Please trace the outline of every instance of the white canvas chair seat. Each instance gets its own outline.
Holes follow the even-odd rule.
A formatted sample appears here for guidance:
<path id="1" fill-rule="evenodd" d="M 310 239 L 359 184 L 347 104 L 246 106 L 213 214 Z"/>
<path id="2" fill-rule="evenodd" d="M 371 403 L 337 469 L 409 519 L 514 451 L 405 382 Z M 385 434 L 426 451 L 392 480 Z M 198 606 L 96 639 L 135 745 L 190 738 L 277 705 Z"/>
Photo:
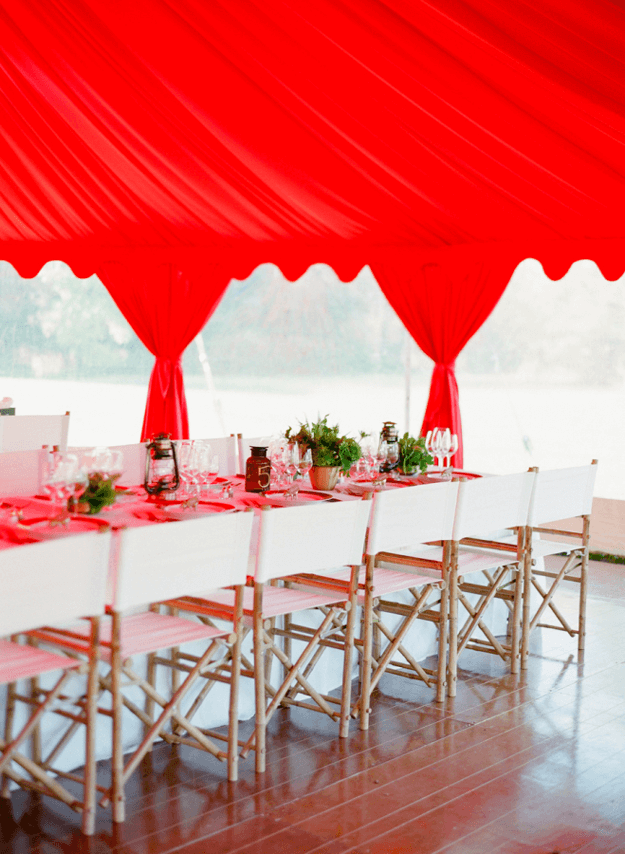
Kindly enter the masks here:
<path id="1" fill-rule="evenodd" d="M 584 545 L 580 542 L 576 543 L 553 540 L 539 539 L 534 537 L 531 543 L 531 554 L 534 559 L 553 555 L 562 554 L 568 555 L 575 551 L 580 557 L 584 550 Z"/>
<path id="2" fill-rule="evenodd" d="M 345 593 L 324 594 L 317 592 L 313 589 L 299 589 L 291 587 L 279 587 L 267 586 L 264 591 L 263 602 L 263 613 L 266 619 L 270 619 L 297 611 L 331 605 L 345 601 Z M 245 625 L 250 625 L 254 615 L 254 592 L 252 588 L 246 587 L 243 591 L 243 612 Z M 226 590 L 210 594 L 210 601 L 230 608 L 234 608 L 234 591 Z"/>
<path id="3" fill-rule="evenodd" d="M 69 670 L 81 667 L 81 661 L 31 646 L 0 639 L 0 684 L 6 684 L 57 670 Z"/>
<path id="4" fill-rule="evenodd" d="M 591 513 L 595 480 L 598 466 L 594 459 L 590 465 L 553 470 L 535 470 L 535 480 L 526 531 L 527 545 L 524 568 L 524 591 L 522 628 L 521 667 L 526 670 L 528 664 L 530 635 L 537 628 L 554 629 L 578 638 L 578 655 L 583 655 L 585 645 L 587 584 Z M 577 619 L 572 625 L 555 602 L 560 588 L 563 583 L 577 584 L 578 596 Z M 558 554 L 568 555 L 559 570 L 546 569 L 541 558 Z M 575 519 L 581 520 L 581 532 L 575 533 L 555 526 L 562 520 Z M 550 539 L 538 538 L 545 534 Z"/>
<path id="5" fill-rule="evenodd" d="M 10 798 L 10 781 L 30 791 L 53 797 L 82 814 L 82 831 L 87 835 L 93 834 L 95 821 L 95 723 L 97 692 L 97 667 L 99 619 L 105 608 L 106 583 L 111 533 L 91 533 L 3 549 L 0 553 L 0 630 L 13 640 L 0 640 L 0 683 L 8 685 L 3 736 L 0 740 L 0 775 L 3 797 Z M 65 625 L 89 614 L 85 660 L 79 660 L 60 651 L 38 648 L 35 641 L 18 643 L 18 639 L 48 623 Z M 54 763 L 69 738 L 84 730 L 84 768 L 82 772 L 66 773 Z M 41 749 L 40 724 L 44 714 L 54 714 L 56 738 L 44 757 Z M 20 715 L 19 731 L 15 733 L 17 716 Z M 70 789 L 64 784 L 67 777 L 72 781 Z"/>
<path id="6" fill-rule="evenodd" d="M 168 649 L 175 646 L 229 635 L 231 630 L 222 630 L 179 617 L 147 611 L 142 613 L 125 616 L 121 624 L 121 633 L 120 654 L 123 659 L 133 656 Z M 101 619 L 100 630 L 100 657 L 103 662 L 111 663 L 111 645 L 113 629 L 112 618 L 108 616 Z M 87 639 L 87 627 L 83 625 L 74 625 L 71 630 L 78 636 Z M 46 630 L 45 637 L 62 643 L 62 637 L 54 634 L 54 630 Z"/>
<path id="7" fill-rule="evenodd" d="M 372 593 L 374 598 L 402 591 L 440 580 L 432 575 L 427 575 L 416 572 L 404 571 L 381 567 L 377 567 L 374 573 Z M 366 566 L 362 566 L 359 571 L 359 585 L 357 600 L 359 605 L 364 605 L 365 600 Z M 350 578 L 345 570 L 336 573 L 335 577 L 347 582 Z"/>

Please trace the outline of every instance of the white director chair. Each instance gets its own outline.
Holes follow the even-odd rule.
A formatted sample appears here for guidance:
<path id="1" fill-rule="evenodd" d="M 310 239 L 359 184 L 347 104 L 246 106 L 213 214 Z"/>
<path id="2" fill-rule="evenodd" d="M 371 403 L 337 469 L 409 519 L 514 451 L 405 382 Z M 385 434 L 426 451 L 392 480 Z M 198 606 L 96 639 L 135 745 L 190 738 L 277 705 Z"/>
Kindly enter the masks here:
<path id="1" fill-rule="evenodd" d="M 587 583 L 591 516 L 594 487 L 598 468 L 596 459 L 590 465 L 553 470 L 535 470 L 535 479 L 526 532 L 527 546 L 525 565 L 525 590 L 523 604 L 523 623 L 521 665 L 523 669 L 527 668 L 530 635 L 537 628 L 555 629 L 578 637 L 578 654 L 582 654 L 585 647 Z M 565 581 L 577 585 L 578 598 L 577 617 L 573 626 L 553 599 Z M 567 556 L 559 570 L 547 570 L 541 558 L 559 554 Z M 577 518 L 581 531 L 573 532 L 553 523 Z M 543 622 L 548 615 L 551 622 Z"/>
<path id="2" fill-rule="evenodd" d="M 244 623 L 254 632 L 254 660 L 250 667 L 242 669 L 242 674 L 255 679 L 255 730 L 240 751 L 243 758 L 254 749 L 256 772 L 265 771 L 266 725 L 279 707 L 301 706 L 327 715 L 338 724 L 339 736 L 348 735 L 351 692 L 351 664 L 356 613 L 356 590 L 370 508 L 370 501 L 348 501 L 343 502 L 318 502 L 294 507 L 276 508 L 264 507 L 260 514 L 260 531 L 255 556 L 253 587 L 245 587 L 243 606 Z M 325 693 L 314 686 L 311 674 L 322 653 L 338 645 L 343 662 L 343 674 L 340 700 Z M 315 608 L 317 617 L 313 628 L 290 622 L 288 631 L 278 625 L 280 619 Z M 209 597 L 211 605 L 232 608 L 234 604 L 232 593 Z M 198 598 L 179 605 L 201 615 L 204 603 Z M 334 578 L 334 572 L 347 565 L 351 582 L 347 584 Z M 271 664 L 275 660 L 283 680 L 275 685 Z M 304 573 L 311 573 L 314 578 L 303 578 Z M 340 641 L 335 644 L 333 635 L 339 635 Z"/>
<path id="3" fill-rule="evenodd" d="M 448 690 L 449 696 L 455 696 L 458 658 L 465 648 L 496 655 L 509 664 L 512 673 L 518 672 L 520 659 L 523 570 L 525 555 L 525 523 L 528 516 L 534 478 L 534 472 L 518 473 L 460 481 L 452 544 L 450 586 Z M 498 638 L 485 619 L 487 610 L 495 600 L 502 600 L 508 607 L 510 640 Z M 503 529 L 511 529 L 507 543 L 499 537 Z M 465 615 L 460 625 L 459 614 Z"/>
<path id="4" fill-rule="evenodd" d="M 361 572 L 361 588 L 358 601 L 364 606 L 363 621 L 361 675 L 361 693 L 353 713 L 359 713 L 361 729 L 368 729 L 372 693 L 385 673 L 418 680 L 435 689 L 437 702 L 445 697 L 449 559 L 458 484 L 449 482 L 384 491 L 375 493 L 366 550 L 366 567 Z M 417 619 L 431 623 L 438 631 L 436 666 L 431 668 L 416 659 L 405 640 Z M 445 543 L 442 548 L 425 545 L 433 541 Z"/>
<path id="5" fill-rule="evenodd" d="M 0 634 L 11 637 L 0 641 L 0 683 L 8 685 L 4 737 L 0 738 L 2 795 L 10 798 L 9 780 L 31 791 L 56 798 L 82 814 L 82 830 L 88 836 L 94 832 L 95 810 L 95 723 L 98 675 L 97 670 L 99 621 L 104 612 L 110 543 L 110 533 L 89 533 L 0 550 Z M 42 717 L 47 711 L 63 716 L 68 723 L 68 732 L 74 732 L 78 725 L 85 726 L 84 773 L 64 773 L 54 763 L 65 742 L 64 736 L 57 740 L 47 756 L 42 755 L 37 734 Z M 86 659 L 71 656 L 75 650 L 71 637 L 59 631 L 57 635 L 61 649 L 50 651 L 32 644 L 40 626 L 60 627 L 82 617 L 89 617 L 88 644 L 79 646 L 81 652 L 87 652 Z M 78 673 L 87 673 L 87 689 L 85 695 L 83 680 L 73 693 L 78 702 L 68 711 L 68 692 L 72 692 L 72 677 Z M 82 797 L 64 786 L 65 779 L 82 784 Z M 37 679 L 42 676 L 46 678 L 56 672 L 53 685 L 44 690 Z M 32 643 L 19 643 L 19 635 L 27 632 Z M 30 753 L 24 752 L 29 736 L 32 740 Z M 27 680 L 30 687 L 26 693 L 20 684 Z M 19 713 L 25 706 L 29 713 L 23 717 Z M 17 722 L 20 730 L 13 732 Z"/>
<path id="6" fill-rule="evenodd" d="M 112 709 L 100 709 L 105 715 L 112 715 L 112 772 L 110 786 L 103 788 L 102 807 L 111 804 L 113 820 L 121 823 L 125 818 L 125 784 L 157 738 L 176 744 L 185 744 L 202 750 L 228 763 L 228 778 L 233 781 L 237 775 L 237 718 L 236 707 L 240 634 L 238 623 L 241 601 L 241 585 L 245 583 L 249 556 L 253 512 L 206 515 L 179 522 L 123 529 L 115 542 L 110 615 L 103 621 L 100 640 L 101 660 L 108 664 L 108 672 L 101 676 L 101 687 L 111 693 Z M 211 665 L 220 657 L 224 644 L 229 648 L 232 665 L 228 745 L 226 751 L 191 723 L 183 709 L 183 701 L 199 679 L 212 677 Z M 159 612 L 158 603 L 183 595 L 200 594 L 232 585 L 235 604 L 229 624 L 219 627 Z M 204 647 L 194 666 L 183 668 L 184 677 L 175 691 L 166 697 L 158 690 L 153 680 L 133 666 L 133 658 L 202 641 Z M 123 725 L 125 714 L 134 714 L 144 724 L 144 735 L 138 746 L 133 745 L 128 755 L 124 755 Z M 133 698 L 138 689 L 144 697 L 146 706 L 142 710 Z M 229 616 L 220 611 L 216 614 L 223 618 Z"/>
<path id="7" fill-rule="evenodd" d="M 39 450 L 44 445 L 52 446 L 57 445 L 62 452 L 66 451 L 67 447 L 70 412 L 60 415 L 24 415 L 4 416 L 0 417 L 0 452 Z"/>

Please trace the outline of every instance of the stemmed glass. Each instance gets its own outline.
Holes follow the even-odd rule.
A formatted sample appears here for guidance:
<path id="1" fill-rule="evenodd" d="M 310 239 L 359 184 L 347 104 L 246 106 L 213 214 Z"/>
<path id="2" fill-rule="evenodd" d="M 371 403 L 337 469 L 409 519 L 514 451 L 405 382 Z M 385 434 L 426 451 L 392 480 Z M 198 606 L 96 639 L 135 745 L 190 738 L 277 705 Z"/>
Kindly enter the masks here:
<path id="1" fill-rule="evenodd" d="M 285 454 L 285 471 L 288 478 L 288 482 L 292 485 L 299 473 L 299 466 L 300 460 L 299 445 L 296 443 L 286 445 Z"/>
<path id="2" fill-rule="evenodd" d="M 305 449 L 307 450 L 300 450 L 299 454 L 298 471 L 301 477 L 304 478 L 308 474 L 312 467 L 312 452 L 310 448 Z"/>
<path id="3" fill-rule="evenodd" d="M 458 449 L 459 442 L 457 434 L 452 434 L 450 433 L 447 441 L 446 464 L 447 469 L 452 467 L 451 459 L 454 455 Z"/>
<path id="4" fill-rule="evenodd" d="M 397 442 L 388 442 L 387 445 L 387 452 L 386 457 L 389 468 L 395 468 L 399 460 L 399 446 Z"/>
<path id="5" fill-rule="evenodd" d="M 272 487 L 278 489 L 285 487 L 285 479 L 287 479 L 287 464 L 288 444 L 284 437 L 270 440 L 267 455 L 271 462 L 271 469 Z"/>
<path id="6" fill-rule="evenodd" d="M 389 444 L 382 438 L 379 443 L 375 456 L 375 462 L 373 480 L 373 484 L 374 488 L 382 488 L 386 482 L 387 477 L 386 473 L 382 470 L 382 466 L 386 463 L 388 458 Z"/>
<path id="7" fill-rule="evenodd" d="M 190 494 L 190 487 L 193 481 L 191 473 L 192 469 L 192 457 L 194 449 L 194 445 L 193 440 L 186 439 L 184 440 L 178 440 L 176 448 L 177 452 L 177 458 L 180 478 L 184 486 L 185 491 Z"/>
<path id="8" fill-rule="evenodd" d="M 219 471 L 219 456 L 212 453 L 212 449 L 210 445 L 205 445 L 199 452 L 200 459 L 199 464 L 198 478 L 200 486 L 200 490 L 208 487 L 215 482 Z"/>

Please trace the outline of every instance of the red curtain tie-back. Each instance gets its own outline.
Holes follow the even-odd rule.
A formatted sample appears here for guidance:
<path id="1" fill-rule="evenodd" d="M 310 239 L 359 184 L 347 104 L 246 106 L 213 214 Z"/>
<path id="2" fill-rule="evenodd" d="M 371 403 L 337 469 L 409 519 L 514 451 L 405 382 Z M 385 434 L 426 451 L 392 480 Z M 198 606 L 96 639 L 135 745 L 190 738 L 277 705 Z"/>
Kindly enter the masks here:
<path id="1" fill-rule="evenodd" d="M 188 413 L 185 394 L 182 364 L 182 357 L 172 358 L 157 355 L 150 378 L 146 408 L 142 428 L 141 441 L 145 441 L 160 432 L 168 433 L 174 438 L 188 438 Z M 168 426 L 161 430 L 152 426 L 161 422 Z"/>

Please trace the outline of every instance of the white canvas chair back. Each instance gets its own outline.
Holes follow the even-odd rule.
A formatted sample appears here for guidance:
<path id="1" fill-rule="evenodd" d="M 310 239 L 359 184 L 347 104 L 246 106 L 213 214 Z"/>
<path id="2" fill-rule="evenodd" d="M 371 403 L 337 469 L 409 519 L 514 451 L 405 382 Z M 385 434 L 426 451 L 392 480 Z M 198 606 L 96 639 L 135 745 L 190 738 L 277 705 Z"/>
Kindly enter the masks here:
<path id="1" fill-rule="evenodd" d="M 216 514 L 173 523 L 126 529 L 121 532 L 116 560 L 116 572 L 113 602 L 115 610 L 122 611 L 151 603 L 187 595 L 201 595 L 226 586 L 244 584 L 246 580 L 253 518 L 253 512 L 240 512 L 228 514 Z"/>
<path id="2" fill-rule="evenodd" d="M 268 437 L 256 437 L 254 438 L 241 436 L 243 434 L 237 434 L 238 454 L 238 473 L 245 474 L 246 462 L 251 453 L 250 450 L 251 447 L 268 446 L 270 441 Z"/>
<path id="3" fill-rule="evenodd" d="M 527 522 L 534 479 L 534 472 L 529 472 L 489 477 L 460 482 L 454 527 L 453 540 L 459 540 L 468 536 L 484 536 L 512 526 L 525 526 Z"/>
<path id="4" fill-rule="evenodd" d="M 70 412 L 60 415 L 26 415 L 0 416 L 0 452 L 6 452 L 28 450 L 39 450 L 44 445 L 58 445 L 61 451 L 65 451 L 67 446 Z"/>
<path id="5" fill-rule="evenodd" d="M 382 551 L 396 551 L 430 541 L 451 539 L 458 488 L 458 483 L 449 482 L 422 486 L 417 486 L 375 493 L 373 501 L 373 510 L 367 545 L 367 554 L 374 555 Z"/>
<path id="6" fill-rule="evenodd" d="M 134 443 L 136 444 L 119 445 L 111 446 L 111 450 L 117 450 L 121 452 L 123 456 L 123 472 L 119 480 L 120 485 L 134 486 L 143 484 L 145 479 L 145 470 L 146 448 L 145 443 Z"/>
<path id="7" fill-rule="evenodd" d="M 219 459 L 219 476 L 233 477 L 237 472 L 237 436 L 231 435 L 227 437 L 211 438 L 203 439 L 203 441 L 210 443 L 213 455 L 217 455 Z"/>
<path id="8" fill-rule="evenodd" d="M 535 473 L 535 481 L 530 510 L 529 526 L 533 526 L 591 513 L 594 487 L 598 465 L 594 463 L 586 466 L 551 470 L 540 470 Z"/>
<path id="9" fill-rule="evenodd" d="M 104 613 L 111 536 L 110 532 L 100 533 L 93 532 L 0 550 L 0 584 L 2 591 L 0 598 L 0 637 L 37 628 L 43 625 L 68 623 L 85 616 L 96 616 Z"/>
<path id="10" fill-rule="evenodd" d="M 362 561 L 366 531 L 372 502 L 364 501 L 318 502 L 295 507 L 262 510 L 256 563 L 255 580 L 261 583 L 295 573 L 312 573 L 323 574 L 327 571 L 348 565 L 359 565 Z"/>
<path id="11" fill-rule="evenodd" d="M 31 496 L 37 494 L 40 482 L 40 468 L 42 464 L 41 451 L 33 450 L 17 451 L 0 454 L 0 493 L 11 495 L 27 495 Z"/>

